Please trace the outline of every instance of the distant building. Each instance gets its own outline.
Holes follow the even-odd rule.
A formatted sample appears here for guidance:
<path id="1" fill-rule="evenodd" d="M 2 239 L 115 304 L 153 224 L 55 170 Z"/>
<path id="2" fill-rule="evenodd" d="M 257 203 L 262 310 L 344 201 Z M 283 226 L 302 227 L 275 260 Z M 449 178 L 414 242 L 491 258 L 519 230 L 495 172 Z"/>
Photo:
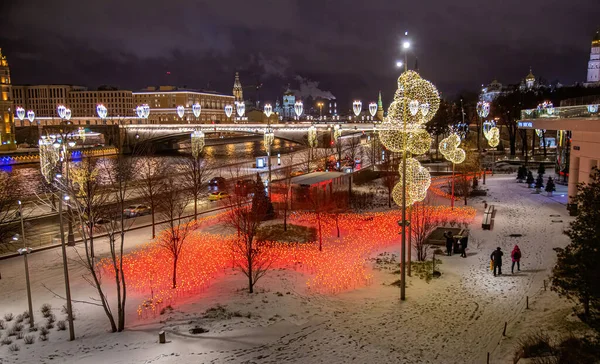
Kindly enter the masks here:
<path id="1" fill-rule="evenodd" d="M 244 102 L 243 95 L 243 89 L 239 78 L 239 74 L 240 73 L 236 72 L 235 77 L 233 89 L 234 102 Z"/>
<path id="2" fill-rule="evenodd" d="M 592 41 L 591 48 L 590 59 L 588 63 L 587 78 L 587 83 L 600 84 L 600 30 L 596 32 L 596 33 Z"/>
<path id="3" fill-rule="evenodd" d="M 491 102 L 506 91 L 505 89 L 504 91 L 503 84 L 499 83 L 495 78 L 490 84 L 484 87 L 482 87 L 481 99 L 484 101 Z"/>
<path id="4" fill-rule="evenodd" d="M 72 109 L 72 113 L 82 114 L 70 106 L 69 93 L 73 91 L 85 91 L 88 89 L 84 86 L 64 85 L 15 85 L 12 89 L 15 107 L 22 107 L 27 110 L 34 110 L 36 117 L 57 117 L 57 105 L 64 105 Z M 92 114 L 85 116 L 95 116 L 95 106 Z"/>
<path id="5" fill-rule="evenodd" d="M 16 149 L 16 146 L 14 138 L 14 116 L 15 108 L 13 104 L 12 93 L 12 88 L 9 65 L 6 58 L 2 53 L 0 48 L 0 114 L 2 125 L 0 125 L 0 150 L 9 150 Z"/>
<path id="6" fill-rule="evenodd" d="M 88 117 L 97 115 L 96 109 L 97 105 L 102 104 L 107 108 L 107 113 L 109 117 L 130 117 L 135 116 L 132 91 L 122 90 L 97 90 L 95 91 L 70 91 L 68 94 L 68 100 L 67 105 L 72 111 L 73 117 Z"/>
<path id="7" fill-rule="evenodd" d="M 284 94 L 283 97 L 282 111 L 280 115 L 285 119 L 290 119 L 295 117 L 296 116 L 294 107 L 295 107 L 296 98 L 294 93 L 288 88 Z"/>
<path id="8" fill-rule="evenodd" d="M 234 96 L 208 92 L 202 92 L 195 90 L 180 89 L 174 86 L 162 86 L 158 87 L 149 87 L 139 92 L 133 92 L 133 107 L 147 103 L 150 107 L 149 123 L 154 124 L 167 123 L 198 122 L 205 123 L 220 122 L 224 123 L 228 121 L 224 111 L 224 107 L 229 104 L 233 106 L 234 100 Z M 197 120 L 192 112 L 192 105 L 198 102 L 201 106 L 201 112 L 200 116 Z M 184 106 L 185 113 L 183 118 L 179 118 L 176 112 L 177 106 Z"/>

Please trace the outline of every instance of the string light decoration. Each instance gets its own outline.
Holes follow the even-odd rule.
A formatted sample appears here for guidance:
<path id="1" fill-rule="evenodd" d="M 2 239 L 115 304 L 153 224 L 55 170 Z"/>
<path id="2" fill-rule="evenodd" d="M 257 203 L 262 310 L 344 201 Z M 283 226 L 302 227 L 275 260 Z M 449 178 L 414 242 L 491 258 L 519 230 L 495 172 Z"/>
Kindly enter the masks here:
<path id="1" fill-rule="evenodd" d="M 353 111 L 356 117 L 357 115 L 357 118 L 360 114 L 362 110 L 362 102 L 359 100 L 355 100 L 353 103 Z"/>
<path id="2" fill-rule="evenodd" d="M 369 112 L 372 118 L 376 115 L 378 106 L 377 103 L 373 102 L 372 101 L 369 105 Z"/>
<path id="3" fill-rule="evenodd" d="M 29 123 L 33 123 L 35 118 L 35 112 L 33 110 L 29 110 L 28 112 L 27 110 L 27 119 L 31 122 Z"/>
<path id="4" fill-rule="evenodd" d="M 477 103 L 477 107 L 476 107 L 478 115 L 482 118 L 486 118 L 489 114 L 490 110 L 490 103 L 485 101 L 480 101 Z"/>
<path id="5" fill-rule="evenodd" d="M 490 137 L 489 133 L 492 128 L 496 127 L 496 124 L 494 120 L 487 120 L 483 122 L 482 127 L 482 131 L 484 135 L 485 138 L 489 140 L 490 138 Z"/>
<path id="6" fill-rule="evenodd" d="M 200 116 L 201 112 L 201 104 L 197 102 L 192 105 L 192 110 L 193 114 L 197 119 Z"/>
<path id="7" fill-rule="evenodd" d="M 270 150 L 274 140 L 274 133 L 272 129 L 268 128 L 266 128 L 264 132 L 263 140 L 265 148 L 268 150 Z"/>
<path id="8" fill-rule="evenodd" d="M 303 112 L 303 105 L 302 101 L 296 101 L 294 105 L 294 110 L 297 117 L 299 119 Z"/>
<path id="9" fill-rule="evenodd" d="M 311 148 L 312 148 L 316 147 L 317 143 L 317 130 L 315 126 L 313 125 L 308 128 L 308 143 L 310 147 Z"/>
<path id="10" fill-rule="evenodd" d="M 547 131 L 544 129 L 535 129 L 535 131 L 536 135 L 540 138 L 542 138 L 544 134 Z"/>
<path id="11" fill-rule="evenodd" d="M 398 79 L 398 88 L 395 94 L 394 99 L 388 110 L 388 118 L 397 122 L 401 122 L 404 116 L 410 113 L 413 117 L 411 121 L 416 123 L 422 125 L 431 120 L 438 110 L 440 103 L 440 99 L 439 94 L 435 86 L 428 81 L 421 78 L 417 72 L 413 71 L 405 71 Z"/>
<path id="12" fill-rule="evenodd" d="M 205 135 L 202 131 L 196 130 L 191 135 L 191 142 L 192 156 L 196 159 L 197 159 L 205 145 Z"/>
<path id="13" fill-rule="evenodd" d="M 334 125 L 334 132 L 333 136 L 336 141 L 342 136 L 342 130 L 340 125 L 339 124 L 335 124 L 337 125 Z"/>
<path id="14" fill-rule="evenodd" d="M 498 128 L 496 127 L 492 127 L 489 132 L 488 134 L 489 136 L 488 141 L 488 145 L 489 143 L 490 147 L 494 148 L 498 146 L 500 139 L 499 140 L 500 133 Z"/>
<path id="15" fill-rule="evenodd" d="M 227 118 L 230 118 L 233 112 L 233 108 L 232 105 L 228 105 L 230 104 L 226 105 L 225 105 L 224 109 L 225 115 L 226 113 Z"/>
<path id="16" fill-rule="evenodd" d="M 39 146 L 40 164 L 41 172 L 45 179 L 47 183 L 52 183 L 54 178 L 54 173 L 58 162 L 60 157 L 60 150 L 54 145 L 54 141 L 49 138 L 44 137 L 38 141 Z"/>
<path id="17" fill-rule="evenodd" d="M 25 113 L 25 109 L 19 106 L 19 107 L 16 108 L 16 114 L 18 119 L 22 121 L 24 120 L 26 112 Z"/>
<path id="18" fill-rule="evenodd" d="M 85 129 L 84 127 L 78 127 L 78 134 L 80 139 L 84 142 L 85 142 L 86 138 L 86 134 Z"/>
<path id="19" fill-rule="evenodd" d="M 184 106 L 180 105 L 176 107 L 176 112 L 179 117 L 179 118 L 183 118 L 184 114 L 185 114 L 185 110 Z"/>

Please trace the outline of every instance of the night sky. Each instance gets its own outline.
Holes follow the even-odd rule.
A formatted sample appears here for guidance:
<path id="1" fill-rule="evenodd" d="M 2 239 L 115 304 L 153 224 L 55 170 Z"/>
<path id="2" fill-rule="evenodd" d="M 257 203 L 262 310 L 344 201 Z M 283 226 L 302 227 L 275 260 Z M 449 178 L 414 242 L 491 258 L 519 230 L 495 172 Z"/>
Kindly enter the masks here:
<path id="1" fill-rule="evenodd" d="M 341 104 L 351 108 L 351 98 L 361 98 L 365 104 L 376 99 L 377 91 L 382 89 L 386 105 L 396 87 L 395 80 L 399 73 L 394 63 L 403 57 L 400 46 L 404 31 L 408 30 L 413 47 L 409 56 L 409 67 L 413 67 L 417 56 L 420 73 L 435 84 L 445 95 L 453 95 L 465 89 L 474 90 L 495 78 L 504 83 L 515 83 L 526 76 L 531 65 L 536 76 L 566 84 L 585 81 L 591 38 L 600 25 L 600 3 L 596 0 L 547 0 L 459 1 L 437 0 L 405 1 L 275 0 L 147 1 L 127 0 L 2 0 L 0 46 L 10 62 L 13 84 L 69 83 L 95 87 L 105 84 L 136 90 L 149 85 L 169 84 L 194 88 L 208 88 L 231 94 L 235 70 L 239 71 L 244 85 L 264 83 L 259 99 L 271 100 L 282 92 L 289 82 L 296 89 L 303 87 L 304 95 L 335 95 Z M 247 97 L 254 97 L 254 91 L 250 88 L 244 90 Z"/>

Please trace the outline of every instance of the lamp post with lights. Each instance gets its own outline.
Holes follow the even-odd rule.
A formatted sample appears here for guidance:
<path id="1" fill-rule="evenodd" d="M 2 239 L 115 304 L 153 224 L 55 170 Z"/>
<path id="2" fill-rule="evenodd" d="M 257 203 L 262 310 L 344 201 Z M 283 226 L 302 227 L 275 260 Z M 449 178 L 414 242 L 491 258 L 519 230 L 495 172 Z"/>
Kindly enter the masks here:
<path id="1" fill-rule="evenodd" d="M 272 114 L 272 106 L 269 104 L 265 104 L 264 109 L 264 113 L 267 118 L 268 122 L 268 126 L 265 130 L 264 137 L 264 144 L 267 151 L 268 163 L 268 189 L 269 199 L 271 199 L 271 187 L 272 177 L 271 173 L 272 169 L 271 156 L 271 149 L 274 139 L 274 134 L 273 130 L 270 126 L 270 117 Z"/>
<path id="2" fill-rule="evenodd" d="M 18 200 L 19 213 L 21 229 L 21 234 L 20 238 L 18 233 L 12 239 L 16 241 L 22 239 L 23 244 L 23 248 L 18 249 L 18 253 L 24 256 L 24 260 L 26 283 L 26 288 L 28 301 L 29 317 L 29 322 L 30 326 L 34 326 L 34 312 L 32 306 L 31 288 L 30 281 L 28 265 L 28 256 L 32 249 L 26 246 L 25 234 L 23 213 L 22 210 L 22 201 Z"/>

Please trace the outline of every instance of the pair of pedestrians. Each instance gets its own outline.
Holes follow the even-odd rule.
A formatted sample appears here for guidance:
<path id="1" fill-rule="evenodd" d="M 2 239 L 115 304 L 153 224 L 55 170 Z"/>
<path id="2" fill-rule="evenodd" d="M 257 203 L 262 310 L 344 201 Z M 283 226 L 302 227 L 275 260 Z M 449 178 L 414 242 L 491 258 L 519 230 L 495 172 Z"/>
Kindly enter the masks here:
<path id="1" fill-rule="evenodd" d="M 494 251 L 493 251 L 490 257 L 491 261 L 490 262 L 490 269 L 493 270 L 494 276 L 502 274 L 502 261 L 503 253 L 500 247 L 496 247 L 498 248 Z M 522 254 L 518 245 L 515 245 L 511 253 L 511 258 L 512 262 L 511 273 L 515 274 L 514 273 L 514 268 L 516 264 L 519 272 L 520 270 L 520 261 Z"/>

